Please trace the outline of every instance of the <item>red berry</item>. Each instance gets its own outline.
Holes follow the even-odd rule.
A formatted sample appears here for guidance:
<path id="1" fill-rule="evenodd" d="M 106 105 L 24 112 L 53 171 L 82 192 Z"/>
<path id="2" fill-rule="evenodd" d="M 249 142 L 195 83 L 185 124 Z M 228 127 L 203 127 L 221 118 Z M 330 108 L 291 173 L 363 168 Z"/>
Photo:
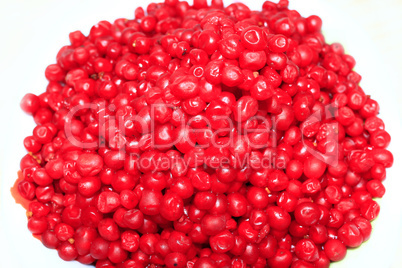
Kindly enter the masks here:
<path id="1" fill-rule="evenodd" d="M 304 260 L 309 262 L 313 262 L 317 261 L 319 257 L 319 253 L 318 249 L 313 241 L 309 239 L 303 239 L 299 241 L 298 241 L 295 247 L 295 250 L 296 256 Z"/>
<path id="2" fill-rule="evenodd" d="M 316 204 L 312 203 L 308 203 L 306 202 L 298 205 L 295 209 L 294 215 L 298 223 L 299 223 L 306 226 L 310 226 L 316 224 L 318 221 L 320 216 L 320 212 L 319 208 Z"/>
<path id="3" fill-rule="evenodd" d="M 344 244 L 342 244 L 342 242 L 336 239 L 330 239 L 325 243 L 324 247 L 324 251 L 328 258 L 332 261 L 339 261 L 343 259 L 346 255 L 346 250 L 347 250 Z"/>
<path id="4" fill-rule="evenodd" d="M 20 105 L 22 110 L 27 113 L 30 114 L 35 114 L 35 112 L 37 112 L 40 107 L 40 102 L 39 98 L 36 95 L 29 93 L 25 95 L 21 101 Z"/>
<path id="5" fill-rule="evenodd" d="M 58 248 L 58 253 L 59 257 L 65 261 L 70 261 L 74 260 L 78 257 L 78 253 L 74 245 L 69 242 L 65 241 L 67 242 L 63 242 Z"/>

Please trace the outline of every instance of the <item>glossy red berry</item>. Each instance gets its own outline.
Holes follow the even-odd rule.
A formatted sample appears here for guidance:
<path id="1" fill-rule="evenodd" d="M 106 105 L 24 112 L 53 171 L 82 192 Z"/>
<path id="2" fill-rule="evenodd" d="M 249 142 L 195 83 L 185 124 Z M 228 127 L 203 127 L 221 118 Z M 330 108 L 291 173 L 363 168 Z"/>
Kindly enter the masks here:
<path id="1" fill-rule="evenodd" d="M 40 107 L 40 101 L 39 97 L 33 94 L 29 93 L 25 95 L 21 101 L 20 105 L 22 110 L 27 113 L 30 114 L 35 114 L 35 113 Z"/>
<path id="2" fill-rule="evenodd" d="M 324 251 L 328 258 L 332 261 L 339 261 L 343 259 L 346 255 L 346 246 L 340 241 L 336 239 L 330 239 L 325 243 L 324 247 Z"/>
<path id="3" fill-rule="evenodd" d="M 321 214 L 319 208 L 316 204 L 312 203 L 305 202 L 298 205 L 295 209 L 294 214 L 297 222 L 301 224 L 301 225 L 310 226 L 315 224 L 319 221 L 320 215 Z"/>
<path id="4" fill-rule="evenodd" d="M 317 247 L 313 241 L 309 239 L 301 239 L 295 246 L 295 252 L 297 256 L 298 257 L 306 261 L 310 262 L 314 262 L 318 260 L 319 258 L 319 252 Z"/>

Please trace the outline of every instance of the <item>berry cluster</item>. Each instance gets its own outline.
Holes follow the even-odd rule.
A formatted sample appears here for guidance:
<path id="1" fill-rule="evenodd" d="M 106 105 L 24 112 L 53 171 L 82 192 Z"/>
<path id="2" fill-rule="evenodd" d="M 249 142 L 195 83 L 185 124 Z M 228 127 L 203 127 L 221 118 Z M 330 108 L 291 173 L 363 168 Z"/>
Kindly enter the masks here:
<path id="1" fill-rule="evenodd" d="M 379 104 L 365 94 L 359 84 L 361 77 L 354 71 L 355 59 L 345 54 L 341 44 L 326 44 L 321 31 L 322 20 L 316 16 L 304 18 L 296 11 L 288 9 L 288 1 L 265 2 L 261 11 L 251 11 L 245 4 L 237 3 L 224 7 L 221 0 L 213 0 L 210 6 L 203 0 L 194 0 L 194 5 L 176 0 L 165 0 L 164 4 L 149 4 L 147 9 L 136 8 L 134 19 L 118 19 L 112 23 L 103 20 L 91 28 L 88 37 L 78 31 L 69 34 L 71 44 L 62 48 L 57 55 L 57 63 L 48 66 L 44 74 L 50 83 L 42 95 L 26 94 L 21 103 L 22 110 L 33 116 L 36 124 L 32 135 L 25 138 L 24 145 L 29 153 L 21 159 L 22 178 L 18 184 L 19 194 L 30 202 L 27 214 L 29 231 L 39 236 L 46 247 L 56 249 L 63 260 L 94 264 L 97 268 L 166 267 L 170 268 L 245 267 L 311 267 L 322 268 L 345 257 L 347 248 L 357 247 L 371 236 L 371 222 L 379 215 L 379 205 L 373 199 L 384 195 L 385 169 L 393 165 L 393 155 L 386 149 L 391 139 L 379 117 Z"/>

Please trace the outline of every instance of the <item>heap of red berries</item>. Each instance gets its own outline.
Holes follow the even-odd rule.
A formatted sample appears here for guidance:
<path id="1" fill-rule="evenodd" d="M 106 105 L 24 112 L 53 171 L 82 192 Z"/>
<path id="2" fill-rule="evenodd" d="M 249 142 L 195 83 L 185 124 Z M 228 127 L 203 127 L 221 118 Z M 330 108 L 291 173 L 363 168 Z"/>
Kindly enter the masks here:
<path id="1" fill-rule="evenodd" d="M 393 165 L 393 155 L 386 149 L 391 139 L 379 117 L 379 104 L 365 94 L 359 84 L 361 76 L 353 70 L 356 60 L 345 53 L 341 44 L 326 44 L 321 31 L 322 20 L 315 15 L 303 19 L 297 11 L 288 9 L 288 1 L 265 2 L 261 11 L 251 11 L 245 4 L 237 3 L 224 7 L 221 0 L 213 0 L 209 7 L 206 0 L 195 0 L 193 5 L 175 0 L 167 0 L 163 3 L 148 5 L 147 9 L 136 8 L 134 19 L 118 19 L 112 23 L 103 20 L 91 28 L 88 37 L 78 31 L 69 34 L 71 45 L 62 47 L 57 56 L 57 63 L 48 66 L 44 74 L 50 83 L 41 95 L 26 94 L 21 103 L 22 110 L 32 115 L 37 125 L 23 143 L 29 153 L 21 159 L 22 178 L 18 185 L 19 194 L 30 202 L 27 214 L 29 231 L 40 237 L 46 247 L 57 250 L 61 259 L 110 268 L 165 267 L 171 268 L 244 267 L 311 267 L 322 268 L 345 257 L 347 248 L 357 247 L 370 237 L 371 223 L 379 214 L 379 205 L 372 199 L 384 196 L 385 169 Z"/>

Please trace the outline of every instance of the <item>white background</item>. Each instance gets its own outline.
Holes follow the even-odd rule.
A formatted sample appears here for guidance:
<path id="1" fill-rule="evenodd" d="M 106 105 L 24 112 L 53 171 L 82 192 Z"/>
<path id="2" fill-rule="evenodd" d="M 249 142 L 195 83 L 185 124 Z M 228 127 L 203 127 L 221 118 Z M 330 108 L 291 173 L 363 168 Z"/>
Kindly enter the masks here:
<path id="1" fill-rule="evenodd" d="M 26 227 L 25 211 L 14 203 L 9 190 L 16 178 L 20 159 L 25 153 L 22 143 L 24 136 L 31 135 L 34 125 L 33 120 L 19 109 L 19 102 L 23 95 L 29 92 L 39 94 L 45 90 L 46 84 L 44 72 L 47 65 L 55 62 L 55 57 L 60 47 L 68 43 L 68 33 L 78 29 L 87 34 L 94 23 L 105 19 L 111 21 L 119 17 L 132 18 L 136 7 L 140 5 L 144 6 L 150 1 L 124 0 L 107 1 L 103 0 L 76 0 L 62 1 L 40 0 L 0 0 L 0 7 L 0 134 L 0 191 L 0 267 L 14 268 L 27 267 L 70 267 L 83 267 L 76 262 L 67 263 L 58 258 L 56 251 L 45 249 L 38 240 L 33 239 Z M 394 167 L 389 171 L 386 182 L 387 192 L 381 203 L 381 212 L 379 217 L 374 223 L 372 238 L 357 250 L 349 251 L 345 260 L 330 267 L 402 267 L 400 242 L 402 190 L 401 140 L 401 112 L 400 107 L 402 102 L 400 78 L 402 74 L 402 27 L 400 17 L 402 13 L 402 4 L 400 0 L 325 0 L 291 0 L 291 7 L 300 11 L 303 16 L 316 14 L 324 18 L 323 30 L 328 42 L 339 42 L 343 44 L 347 52 L 355 57 L 357 61 L 356 71 L 363 75 L 362 85 L 365 91 L 380 103 L 382 116 L 393 139 L 390 148 L 395 157 Z M 250 6 L 254 9 L 260 9 L 264 1 L 252 0 Z"/>

